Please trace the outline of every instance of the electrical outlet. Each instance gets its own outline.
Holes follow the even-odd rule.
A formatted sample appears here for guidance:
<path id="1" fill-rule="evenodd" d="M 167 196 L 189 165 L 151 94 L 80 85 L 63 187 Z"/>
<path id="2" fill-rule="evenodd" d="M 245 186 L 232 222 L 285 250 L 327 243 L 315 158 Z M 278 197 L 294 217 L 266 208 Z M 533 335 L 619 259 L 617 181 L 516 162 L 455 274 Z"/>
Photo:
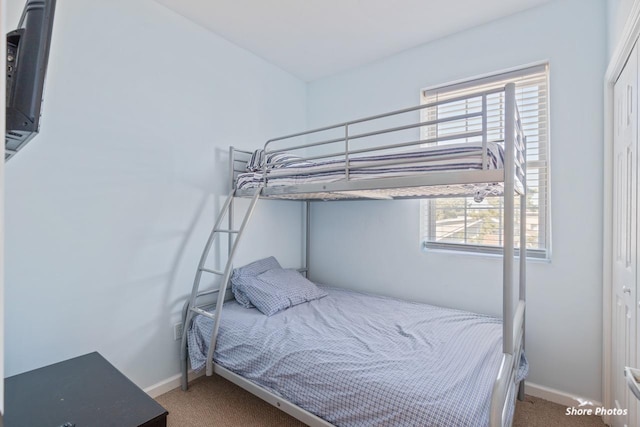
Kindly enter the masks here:
<path id="1" fill-rule="evenodd" d="M 183 330 L 183 323 L 181 322 L 174 324 L 173 330 L 174 336 L 174 340 L 179 340 L 182 338 Z"/>

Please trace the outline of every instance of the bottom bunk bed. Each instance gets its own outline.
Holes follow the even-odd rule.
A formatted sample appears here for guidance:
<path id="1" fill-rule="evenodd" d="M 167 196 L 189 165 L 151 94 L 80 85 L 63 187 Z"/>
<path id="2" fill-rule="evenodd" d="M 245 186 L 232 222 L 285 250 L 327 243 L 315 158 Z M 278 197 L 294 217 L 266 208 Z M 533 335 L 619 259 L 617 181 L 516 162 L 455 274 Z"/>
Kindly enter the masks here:
<path id="1" fill-rule="evenodd" d="M 468 312 L 312 284 L 297 272 L 276 268 L 263 272 L 271 277 L 260 277 L 261 284 L 247 290 L 241 286 L 254 278 L 235 272 L 231 282 L 236 299 L 225 301 L 214 353 L 215 371 L 254 392 L 262 389 L 276 407 L 289 402 L 332 425 L 341 426 L 489 426 L 492 392 L 502 359 L 502 321 L 498 318 Z M 188 348 L 192 368 L 197 371 L 205 366 L 214 323 L 210 317 L 200 315 L 195 317 L 188 333 Z M 528 366 L 523 355 L 506 403 L 507 426 L 513 415 L 517 385 L 527 375 Z M 250 271 L 264 264 L 264 260 L 249 266 Z M 304 418 L 305 422 L 318 425 L 312 418 Z"/>

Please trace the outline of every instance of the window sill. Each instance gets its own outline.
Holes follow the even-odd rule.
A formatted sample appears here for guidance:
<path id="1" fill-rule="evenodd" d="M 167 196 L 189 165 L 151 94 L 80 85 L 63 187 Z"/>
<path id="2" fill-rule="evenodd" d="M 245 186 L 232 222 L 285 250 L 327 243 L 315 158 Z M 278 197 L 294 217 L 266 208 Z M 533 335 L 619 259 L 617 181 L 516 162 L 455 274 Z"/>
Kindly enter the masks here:
<path id="1" fill-rule="evenodd" d="M 504 256 L 500 253 L 487 253 L 487 252 L 448 248 L 426 247 L 423 243 L 422 245 L 421 252 L 425 254 L 438 254 L 450 256 L 473 257 L 491 259 L 502 260 Z M 552 262 L 550 255 L 546 257 L 527 257 L 527 262 L 546 264 L 551 264 Z M 515 255 L 515 259 L 519 259 L 519 255 Z"/>

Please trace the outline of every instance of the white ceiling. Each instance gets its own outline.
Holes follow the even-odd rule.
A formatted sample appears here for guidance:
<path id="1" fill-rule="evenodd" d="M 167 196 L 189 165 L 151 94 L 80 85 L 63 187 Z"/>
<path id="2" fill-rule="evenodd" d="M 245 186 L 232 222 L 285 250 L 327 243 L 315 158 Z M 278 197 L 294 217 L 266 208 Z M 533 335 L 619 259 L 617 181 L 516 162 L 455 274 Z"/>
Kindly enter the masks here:
<path id="1" fill-rule="evenodd" d="M 176 12 L 306 81 L 312 80 L 371 62 L 441 37 L 463 30 L 545 3 L 551 0 L 155 0 Z"/>

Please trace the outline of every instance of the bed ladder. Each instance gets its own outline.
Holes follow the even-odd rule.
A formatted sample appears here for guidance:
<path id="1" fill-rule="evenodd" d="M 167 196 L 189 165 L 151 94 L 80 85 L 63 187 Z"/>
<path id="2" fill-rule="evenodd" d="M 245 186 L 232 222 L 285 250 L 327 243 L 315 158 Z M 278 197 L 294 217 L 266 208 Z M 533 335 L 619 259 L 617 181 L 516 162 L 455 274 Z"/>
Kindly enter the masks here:
<path id="1" fill-rule="evenodd" d="M 187 371 L 188 367 L 187 358 L 187 333 L 194 315 L 199 314 L 214 320 L 214 324 L 207 362 L 206 371 L 207 377 L 213 374 L 212 358 L 219 327 L 221 309 L 212 313 L 205 311 L 203 307 L 212 305 L 210 302 L 199 306 L 196 300 L 202 296 L 218 293 L 216 306 L 221 306 L 224 301 L 233 267 L 233 260 L 245 229 L 253 213 L 262 193 L 263 187 L 258 187 L 245 212 L 239 229 L 233 229 L 234 217 L 235 188 L 228 196 L 217 218 L 207 241 L 198 265 L 190 298 L 183 308 L 183 331 L 181 342 L 182 389 L 187 391 Z M 227 261 L 223 270 L 210 269 L 205 266 L 215 241 L 221 235 L 229 235 L 228 244 Z M 218 288 L 200 291 L 203 273 L 216 275 L 222 277 Z M 221 228 L 226 216 L 228 220 L 228 229 Z"/>

